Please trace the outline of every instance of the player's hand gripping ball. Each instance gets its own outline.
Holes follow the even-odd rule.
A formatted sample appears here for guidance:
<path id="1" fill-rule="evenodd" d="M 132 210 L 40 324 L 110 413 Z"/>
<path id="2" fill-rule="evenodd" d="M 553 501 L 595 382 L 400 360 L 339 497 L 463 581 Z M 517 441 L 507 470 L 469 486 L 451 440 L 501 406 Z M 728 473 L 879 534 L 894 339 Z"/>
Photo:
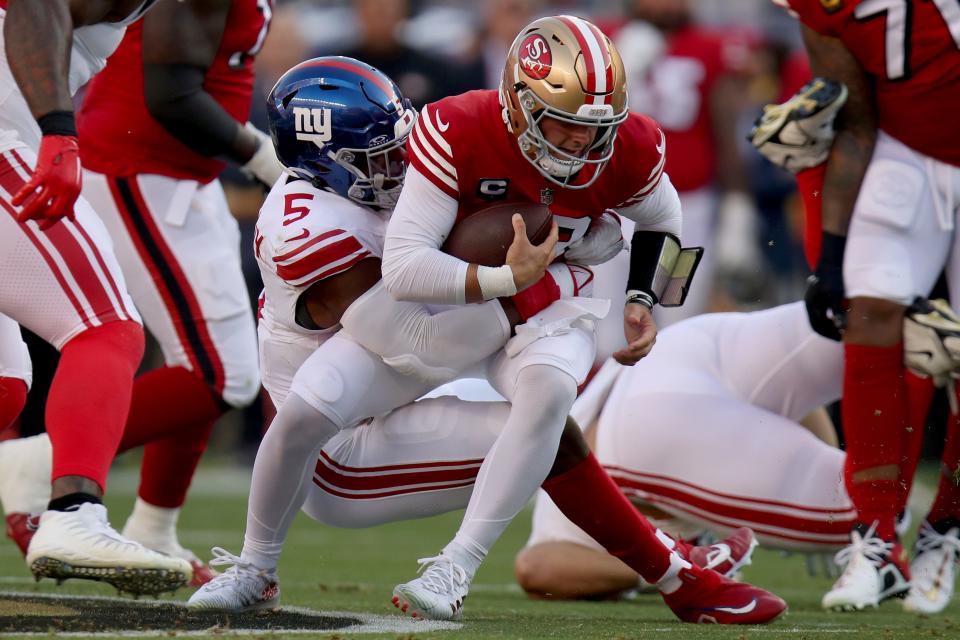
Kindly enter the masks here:
<path id="1" fill-rule="evenodd" d="M 528 240 L 534 245 L 542 244 L 549 236 L 554 218 L 546 205 L 530 203 L 507 203 L 498 204 L 476 212 L 455 225 L 441 249 L 445 252 L 464 261 L 490 267 L 498 267 L 505 264 L 507 252 L 514 239 L 514 230 L 511 217 L 516 213 L 520 214 L 525 223 Z"/>

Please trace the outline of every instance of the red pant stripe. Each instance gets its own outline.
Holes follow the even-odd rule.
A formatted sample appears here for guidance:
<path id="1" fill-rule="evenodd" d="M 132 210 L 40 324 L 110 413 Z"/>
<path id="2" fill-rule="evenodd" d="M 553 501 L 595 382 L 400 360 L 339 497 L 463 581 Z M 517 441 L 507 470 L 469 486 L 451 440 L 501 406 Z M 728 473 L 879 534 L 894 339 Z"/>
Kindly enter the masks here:
<path id="1" fill-rule="evenodd" d="M 84 325 L 88 328 L 95 326 L 100 322 L 88 311 L 89 307 L 86 300 L 81 301 L 74 287 L 68 282 L 72 277 L 68 278 L 64 273 L 60 265 L 39 237 L 42 232 L 35 228 L 34 224 L 21 224 L 24 233 L 34 246 L 46 264 L 72 306 Z M 3 152 L 0 156 L 0 187 L 11 196 L 24 184 L 23 178 L 19 175 L 17 161 L 7 152 Z M 15 221 L 17 212 L 6 198 L 0 198 L 3 207 Z"/>

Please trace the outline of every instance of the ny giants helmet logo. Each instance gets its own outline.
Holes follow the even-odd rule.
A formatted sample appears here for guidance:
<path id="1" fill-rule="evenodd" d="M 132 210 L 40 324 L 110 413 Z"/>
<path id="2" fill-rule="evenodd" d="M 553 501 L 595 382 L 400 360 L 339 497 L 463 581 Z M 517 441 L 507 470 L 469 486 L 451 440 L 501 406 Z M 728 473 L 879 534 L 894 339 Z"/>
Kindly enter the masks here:
<path id="1" fill-rule="evenodd" d="M 548 76 L 552 67 L 552 54 L 548 43 L 544 37 L 538 34 L 531 34 L 520 45 L 518 52 L 520 66 L 526 75 L 534 79 L 541 80 Z"/>
<path id="2" fill-rule="evenodd" d="M 293 107 L 297 140 L 303 141 L 314 142 L 317 146 L 322 148 L 324 144 L 332 139 L 331 122 L 332 110 L 328 108 L 317 108 Z"/>

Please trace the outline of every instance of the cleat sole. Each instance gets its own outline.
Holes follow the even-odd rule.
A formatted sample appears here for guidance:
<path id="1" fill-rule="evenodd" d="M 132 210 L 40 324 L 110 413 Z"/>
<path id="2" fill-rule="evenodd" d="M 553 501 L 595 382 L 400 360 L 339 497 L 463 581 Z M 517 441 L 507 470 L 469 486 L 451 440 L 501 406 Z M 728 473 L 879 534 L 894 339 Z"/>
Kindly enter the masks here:
<path id="1" fill-rule="evenodd" d="M 106 582 L 116 588 L 120 593 L 127 592 L 136 597 L 143 595 L 155 595 L 168 591 L 173 592 L 187 584 L 188 576 L 181 572 L 164 569 L 136 568 L 119 566 L 115 567 L 93 567 L 74 565 L 61 560 L 44 556 L 36 559 L 29 566 L 37 581 L 43 578 L 52 578 L 59 584 L 68 579 L 82 579 Z"/>

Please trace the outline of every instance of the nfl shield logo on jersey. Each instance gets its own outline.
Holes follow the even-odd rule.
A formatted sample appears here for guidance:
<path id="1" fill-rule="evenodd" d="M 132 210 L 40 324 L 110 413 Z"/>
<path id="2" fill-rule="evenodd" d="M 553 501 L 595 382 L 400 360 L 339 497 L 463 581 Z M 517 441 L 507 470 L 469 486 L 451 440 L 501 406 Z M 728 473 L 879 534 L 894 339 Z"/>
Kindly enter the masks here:
<path id="1" fill-rule="evenodd" d="M 331 108 L 316 108 L 294 107 L 296 138 L 301 141 L 313 142 L 319 147 L 323 147 L 324 143 L 328 142 L 332 139 L 331 125 Z"/>

